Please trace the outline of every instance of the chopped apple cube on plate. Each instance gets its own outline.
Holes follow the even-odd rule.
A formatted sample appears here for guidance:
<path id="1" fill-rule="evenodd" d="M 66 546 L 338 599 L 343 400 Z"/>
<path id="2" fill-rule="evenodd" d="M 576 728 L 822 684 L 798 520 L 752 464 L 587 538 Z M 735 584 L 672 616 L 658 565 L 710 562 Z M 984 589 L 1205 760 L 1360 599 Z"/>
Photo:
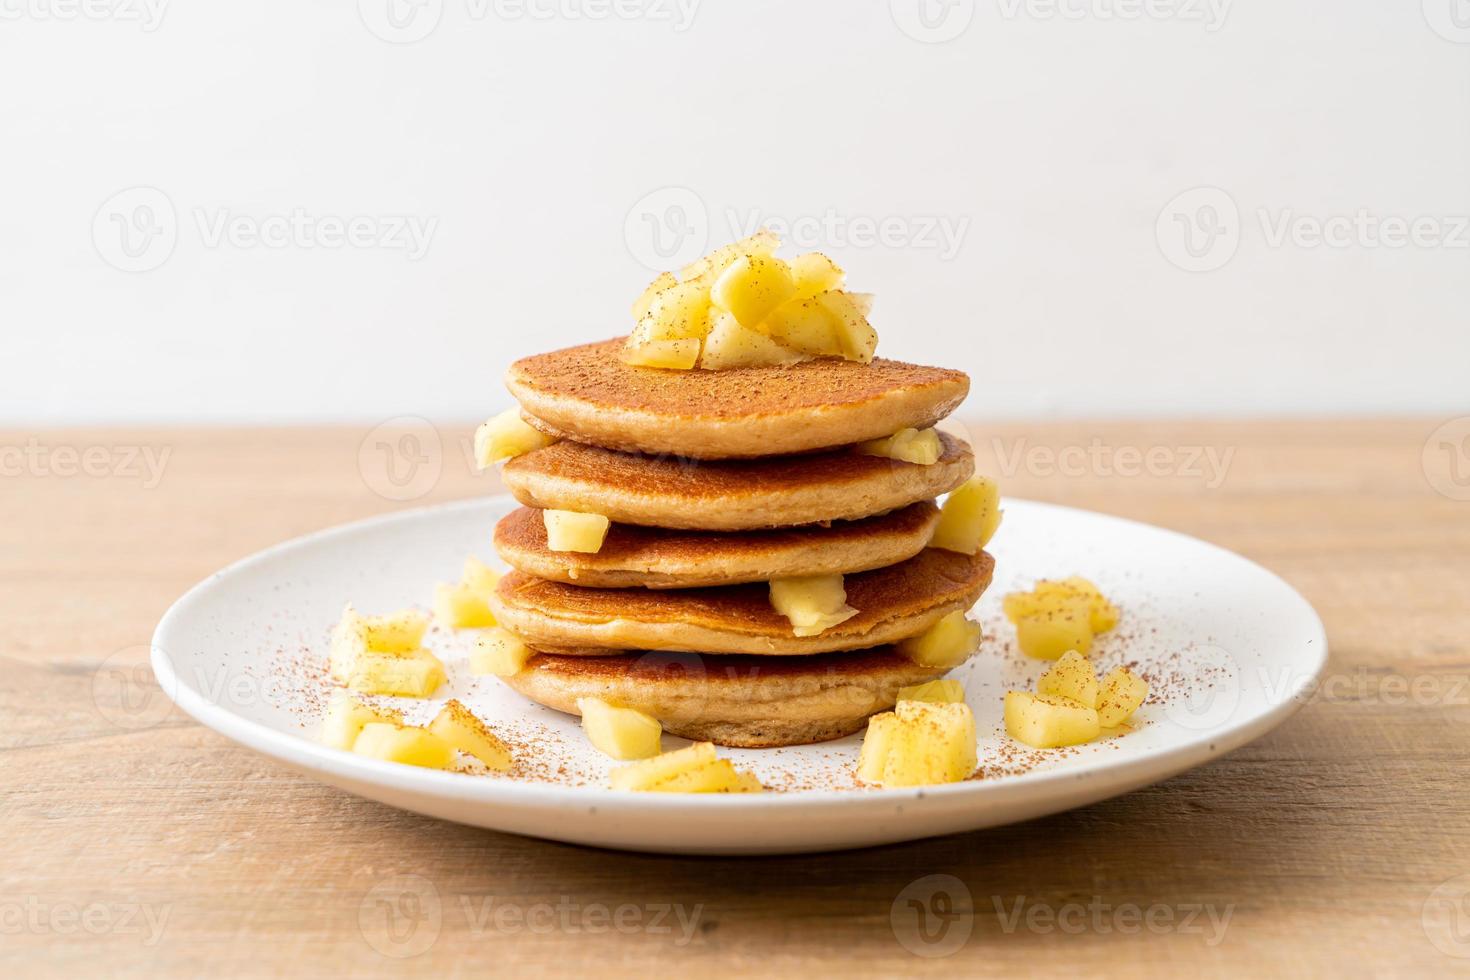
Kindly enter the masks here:
<path id="1" fill-rule="evenodd" d="M 492 770 L 503 771 L 511 768 L 512 756 L 509 747 L 485 725 L 483 721 L 457 699 L 449 699 L 428 727 L 428 731 L 456 749 L 476 758 Z"/>
<path id="2" fill-rule="evenodd" d="M 372 723 L 365 726 L 353 745 L 353 752 L 370 758 L 428 768 L 444 769 L 449 767 L 453 759 L 453 749 L 450 744 L 423 728 L 384 723 Z"/>
<path id="3" fill-rule="evenodd" d="M 1098 736 L 1101 728 L 1098 712 L 1093 708 L 1062 697 L 1034 694 L 1022 691 L 1010 691 L 1005 695 L 1004 712 L 1006 731 L 1016 740 L 1037 748 L 1052 748 L 1082 744 Z"/>
<path id="4" fill-rule="evenodd" d="M 446 679 L 443 663 L 428 649 L 421 648 L 407 653 L 385 653 L 369 652 L 361 654 L 354 660 L 345 681 L 347 688 L 364 693 L 424 698 L 431 696 Z"/>
<path id="5" fill-rule="evenodd" d="M 858 775 L 860 779 L 887 787 L 933 785 L 963 780 L 973 772 L 976 764 L 975 724 L 973 714 L 965 703 L 940 703 L 907 700 L 900 701 L 894 712 L 880 714 L 870 719 L 859 760 Z"/>
<path id="6" fill-rule="evenodd" d="M 1099 684 L 1091 662 L 1083 655 L 1074 650 L 1067 652 L 1039 678 L 1036 688 L 1039 694 L 1064 697 L 1088 707 L 1097 707 Z"/>
<path id="7" fill-rule="evenodd" d="M 1096 703 L 1100 724 L 1104 727 L 1111 728 L 1122 724 L 1142 705 L 1148 694 L 1148 684 L 1125 667 L 1118 667 L 1108 673 L 1101 683 Z"/>
<path id="8" fill-rule="evenodd" d="M 403 724 L 403 715 L 396 710 L 373 708 L 344 690 L 335 688 L 322 722 L 320 732 L 320 741 L 328 746 L 349 751 L 364 727 L 370 723 Z"/>

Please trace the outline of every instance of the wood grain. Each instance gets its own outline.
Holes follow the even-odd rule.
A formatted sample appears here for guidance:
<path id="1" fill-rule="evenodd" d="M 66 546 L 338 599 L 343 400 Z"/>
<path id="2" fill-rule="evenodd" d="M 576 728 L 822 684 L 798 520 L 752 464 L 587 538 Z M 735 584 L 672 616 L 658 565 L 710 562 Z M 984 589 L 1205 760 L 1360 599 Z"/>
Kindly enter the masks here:
<path id="1" fill-rule="evenodd" d="M 388 440 L 403 480 L 408 455 L 427 467 L 396 489 L 385 467 L 394 457 L 368 429 L 0 432 L 0 659 L 0 820 L 0 957 L 11 976 L 552 972 L 608 975 L 652 969 L 825 975 L 1178 973 L 1188 976 L 1266 972 L 1375 976 L 1446 975 L 1470 966 L 1470 902 L 1460 906 L 1462 933 L 1447 928 L 1436 887 L 1470 885 L 1470 731 L 1470 502 L 1455 499 L 1470 462 L 1430 439 L 1439 419 L 1323 422 L 968 424 L 982 471 L 999 475 L 1006 493 L 1111 512 L 1192 533 L 1261 561 L 1299 588 L 1324 616 L 1332 643 L 1331 686 L 1277 732 L 1217 763 L 1117 800 L 1015 827 L 852 853 L 768 859 L 687 859 L 610 853 L 489 833 L 413 816 L 327 789 L 171 713 L 149 727 L 134 724 L 151 703 L 119 705 L 120 692 L 151 693 L 141 665 L 154 623 L 177 594 L 221 565 L 288 537 L 344 521 L 497 489 L 467 466 L 468 424 Z M 935 874 L 958 877 L 956 916 L 927 947 L 892 910 L 906 907 L 908 885 Z M 155 480 L 141 464 L 145 447 L 165 463 Z M 92 471 L 65 475 L 71 457 L 90 458 Z M 384 909 L 401 912 L 399 934 L 385 931 Z"/>

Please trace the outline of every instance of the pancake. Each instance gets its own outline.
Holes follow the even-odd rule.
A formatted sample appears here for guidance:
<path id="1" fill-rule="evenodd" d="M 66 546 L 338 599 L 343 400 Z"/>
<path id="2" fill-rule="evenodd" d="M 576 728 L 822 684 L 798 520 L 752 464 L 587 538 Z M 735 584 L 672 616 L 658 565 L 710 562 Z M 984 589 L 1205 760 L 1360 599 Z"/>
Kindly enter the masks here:
<path id="1" fill-rule="evenodd" d="M 960 485 L 972 475 L 975 463 L 968 445 L 950 434 L 940 433 L 943 454 L 938 462 L 925 466 L 844 449 L 813 455 L 754 460 L 698 461 L 680 458 L 632 455 L 565 440 L 508 461 L 502 472 L 503 482 L 520 502 L 528 506 L 602 514 L 617 523 L 686 530 L 735 531 L 867 518 L 935 497 Z"/>
<path id="2" fill-rule="evenodd" d="M 507 564 L 534 577 L 575 585 L 602 588 L 687 588 L 769 581 L 778 577 L 857 572 L 888 566 L 911 558 L 925 547 L 938 521 L 939 510 L 927 500 L 878 517 L 830 525 L 736 533 L 662 530 L 622 524 L 612 525 L 600 551 L 594 554 L 549 550 L 542 510 L 520 507 L 497 523 L 494 534 L 494 549 Z"/>
<path id="3" fill-rule="evenodd" d="M 653 715 L 670 734 L 736 747 L 769 747 L 810 743 L 841 737 L 861 729 L 870 715 L 894 707 L 898 688 L 940 678 L 947 670 L 917 666 L 886 647 L 852 653 L 776 659 L 746 656 L 703 657 L 685 653 L 651 653 L 577 658 L 543 653 L 534 656 L 518 674 L 500 679 L 526 697 L 560 711 L 578 715 L 577 698 L 595 697 Z"/>
<path id="4" fill-rule="evenodd" d="M 847 603 L 860 612 L 817 636 L 795 637 L 788 620 L 769 604 L 769 587 L 762 583 L 673 591 L 586 588 L 547 581 L 515 571 L 503 576 L 488 602 L 499 624 L 535 647 L 555 647 L 580 653 L 601 650 L 660 650 L 731 654 L 800 655 L 873 647 L 918 635 L 949 612 L 970 609 L 990 582 L 994 562 L 984 551 L 975 557 L 928 547 L 918 555 L 902 563 L 845 577 Z"/>
<path id="5" fill-rule="evenodd" d="M 518 360 L 507 371 L 506 384 L 532 423 L 552 434 L 626 452 L 667 453 L 699 459 L 746 458 L 806 452 L 887 436 L 905 427 L 924 428 L 947 416 L 968 394 L 969 380 L 965 373 L 876 358 L 870 365 L 828 357 L 785 366 L 742 368 L 718 371 L 653 369 L 628 365 L 619 360 L 622 337 Z"/>

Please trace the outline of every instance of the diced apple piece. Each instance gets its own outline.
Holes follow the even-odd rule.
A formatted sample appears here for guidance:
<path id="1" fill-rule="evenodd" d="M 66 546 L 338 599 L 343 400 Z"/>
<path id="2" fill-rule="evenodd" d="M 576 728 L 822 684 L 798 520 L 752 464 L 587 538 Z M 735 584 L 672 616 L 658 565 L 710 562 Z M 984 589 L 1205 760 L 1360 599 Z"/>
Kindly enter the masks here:
<path id="1" fill-rule="evenodd" d="M 1016 623 L 1018 645 L 1023 653 L 1036 659 L 1055 660 L 1070 650 L 1085 655 L 1091 650 L 1093 635 L 1086 606 L 1082 605 L 1022 616 Z"/>
<path id="2" fill-rule="evenodd" d="M 524 668 L 526 662 L 534 655 L 534 651 L 516 636 L 501 628 L 492 628 L 480 635 L 470 656 L 470 668 L 472 673 L 478 675 L 514 676 Z"/>
<path id="3" fill-rule="evenodd" d="M 334 689 L 326 712 L 321 725 L 320 741 L 328 746 L 349 751 L 366 724 L 374 723 L 393 724 L 402 724 L 404 718 L 400 712 L 389 709 L 376 709 L 365 704 L 343 689 Z"/>
<path id="4" fill-rule="evenodd" d="M 892 749 L 900 724 L 896 714 L 890 711 L 870 716 L 861 747 L 857 771 L 858 778 L 867 783 L 882 784 L 884 771 L 888 756 Z"/>
<path id="5" fill-rule="evenodd" d="M 518 409 L 512 408 L 493 417 L 480 425 L 474 434 L 474 450 L 476 462 L 479 468 L 484 469 L 497 462 L 519 456 L 555 443 L 556 439 L 537 430 L 522 419 Z"/>
<path id="6" fill-rule="evenodd" d="M 959 703 L 964 701 L 964 690 L 960 681 L 949 678 L 944 678 L 911 686 L 901 687 L 897 694 L 896 701 L 921 701 L 935 703 Z"/>
<path id="7" fill-rule="evenodd" d="M 806 355 L 842 357 L 844 351 L 838 332 L 838 319 L 815 298 L 793 300 L 773 310 L 760 325 L 760 329 L 788 348 Z"/>
<path id="8" fill-rule="evenodd" d="M 895 711 L 898 727 L 884 765 L 882 784 L 886 787 L 933 785 L 964 780 L 974 771 L 976 763 L 975 728 L 973 714 L 967 705 L 962 703 L 939 704 L 915 701 L 900 701 Z"/>
<path id="9" fill-rule="evenodd" d="M 406 610 L 377 617 L 362 616 L 349 602 L 332 632 L 330 643 L 329 670 L 334 681 L 345 682 L 352 665 L 359 656 L 371 652 L 394 654 L 410 653 L 418 649 L 427 626 L 427 619 L 417 610 Z"/>
<path id="10" fill-rule="evenodd" d="M 436 769 L 447 769 L 453 760 L 453 749 L 450 744 L 423 728 L 383 723 L 370 723 L 363 728 L 352 748 L 353 753 L 375 759 Z"/>
<path id="11" fill-rule="evenodd" d="M 867 363 L 872 361 L 878 341 L 878 334 L 867 321 L 867 311 L 871 305 L 871 297 L 834 290 L 819 295 L 817 299 L 837 320 L 839 341 L 846 359 Z"/>
<path id="12" fill-rule="evenodd" d="M 678 280 L 672 272 L 665 271 L 659 274 L 632 305 L 632 312 L 634 323 L 640 321 L 646 316 L 655 297 L 661 292 L 677 284 Z"/>
<path id="13" fill-rule="evenodd" d="M 891 436 L 858 443 L 855 449 L 862 454 L 885 457 L 920 465 L 931 465 L 938 461 L 942 452 L 942 446 L 937 432 L 932 428 L 923 429 L 905 428 Z"/>
<path id="14" fill-rule="evenodd" d="M 548 509 L 542 511 L 543 521 L 546 529 L 548 548 L 553 551 L 587 553 L 596 553 L 600 551 L 610 526 L 610 520 L 603 515 Z"/>
<path id="15" fill-rule="evenodd" d="M 1123 723 L 1142 705 L 1148 694 L 1149 689 L 1147 683 L 1124 667 L 1118 667 L 1108 673 L 1102 682 L 1096 703 L 1100 723 L 1103 727 L 1112 728 Z"/>
<path id="16" fill-rule="evenodd" d="M 701 368 L 711 370 L 787 364 L 801 360 L 802 356 L 758 331 L 740 324 L 733 314 L 719 310 L 714 316 L 711 331 L 705 340 L 698 364 Z"/>
<path id="17" fill-rule="evenodd" d="M 369 650 L 389 652 L 409 652 L 419 647 L 429 622 L 424 614 L 416 610 L 403 610 L 390 614 L 361 618 L 364 640 Z"/>
<path id="18" fill-rule="evenodd" d="M 1007 732 L 1016 740 L 1037 748 L 1051 748 L 1082 744 L 1098 736 L 1100 729 L 1099 715 L 1096 710 L 1065 698 L 1019 691 L 1009 691 L 1005 697 L 1004 715 Z"/>
<path id="19" fill-rule="evenodd" d="M 709 332 L 711 310 L 709 289 L 699 283 L 679 283 L 661 290 L 651 300 L 645 314 L 638 322 L 628 342 L 629 347 L 660 341 L 695 339 L 701 338 Z"/>
<path id="20" fill-rule="evenodd" d="M 582 726 L 589 740 L 595 748 L 614 759 L 623 760 L 644 759 L 660 755 L 662 726 L 655 718 L 634 709 L 615 706 L 596 698 L 579 698 L 576 703 L 582 719 Z"/>
<path id="21" fill-rule="evenodd" d="M 453 747 L 479 760 L 492 770 L 505 771 L 511 767 L 512 757 L 509 747 L 486 726 L 482 720 L 456 699 L 449 699 L 428 727 L 428 731 Z"/>
<path id="22" fill-rule="evenodd" d="M 845 278 L 845 273 L 827 256 L 818 252 L 809 252 L 795 257 L 790 264 L 796 290 L 795 297 L 799 299 L 810 298 L 827 291 L 840 288 Z"/>
<path id="23" fill-rule="evenodd" d="M 699 742 L 687 747 L 613 769 L 610 774 L 610 788 L 624 790 L 648 790 L 684 771 L 697 768 L 715 760 L 717 755 L 711 742 Z"/>
<path id="24" fill-rule="evenodd" d="M 843 576 L 839 574 L 774 579 L 769 582 L 770 598 L 773 608 L 791 622 L 794 636 L 816 636 L 858 614 L 858 610 L 847 605 Z"/>
<path id="25" fill-rule="evenodd" d="M 348 688 L 364 693 L 425 698 L 431 696 L 446 679 L 443 663 L 429 650 L 421 648 L 407 653 L 389 653 L 367 652 L 355 657 L 344 681 Z"/>
<path id="26" fill-rule="evenodd" d="M 739 793 L 763 792 L 764 788 L 758 776 L 753 772 L 736 770 L 736 785 L 729 791 Z"/>
<path id="27" fill-rule="evenodd" d="M 1037 690 L 1039 694 L 1063 697 L 1088 707 L 1098 707 L 1098 681 L 1091 663 L 1086 657 L 1074 650 L 1067 652 L 1038 679 Z"/>
<path id="28" fill-rule="evenodd" d="M 772 256 L 742 255 L 729 265 L 713 283 L 709 296 L 713 305 L 732 314 L 743 326 L 754 328 L 772 311 L 794 297 L 796 288 L 789 266 L 782 260 Z"/>
<path id="29" fill-rule="evenodd" d="M 1088 602 L 1091 627 L 1094 633 L 1103 633 L 1115 627 L 1120 617 L 1119 609 L 1103 596 L 1098 587 L 1084 577 L 1074 576 L 1060 581 L 1041 580 L 1035 585 L 1034 593 L 1043 599 L 1053 596 L 1068 598 L 1075 597 L 1085 598 Z"/>
<path id="30" fill-rule="evenodd" d="M 736 791 L 739 784 L 739 776 L 732 763 L 726 759 L 716 759 L 707 763 L 681 771 L 651 787 L 652 791 L 675 793 L 711 793 Z"/>
<path id="31" fill-rule="evenodd" d="M 730 264 L 743 256 L 772 256 L 780 245 L 780 238 L 775 233 L 763 228 L 751 236 L 719 248 L 687 265 L 680 271 L 681 282 L 702 284 L 707 291 Z"/>
<path id="32" fill-rule="evenodd" d="M 500 579 L 500 574 L 490 568 L 483 562 L 471 554 L 466 557 L 462 572 L 461 583 L 465 587 L 482 594 L 487 594 L 494 591 Z"/>
<path id="33" fill-rule="evenodd" d="M 629 365 L 652 368 L 686 370 L 694 368 L 699 356 L 701 341 L 698 337 L 672 340 L 650 341 L 633 346 L 626 346 L 620 354 L 622 360 Z"/>
<path id="34" fill-rule="evenodd" d="M 435 618 L 453 628 L 482 628 L 496 625 L 496 621 L 486 601 L 485 594 L 468 588 L 462 584 L 453 585 L 442 583 L 436 586 L 434 601 Z"/>
<path id="35" fill-rule="evenodd" d="M 950 493 L 942 507 L 940 519 L 930 542 L 931 546 L 971 555 L 976 554 L 991 540 L 1002 519 L 999 494 L 995 482 L 987 477 L 977 475 Z"/>
<path id="36" fill-rule="evenodd" d="M 952 668 L 964 662 L 977 650 L 982 637 L 981 625 L 967 620 L 963 611 L 957 610 L 946 615 L 921 635 L 900 641 L 896 648 L 898 652 L 913 662 L 922 666 L 938 668 Z"/>

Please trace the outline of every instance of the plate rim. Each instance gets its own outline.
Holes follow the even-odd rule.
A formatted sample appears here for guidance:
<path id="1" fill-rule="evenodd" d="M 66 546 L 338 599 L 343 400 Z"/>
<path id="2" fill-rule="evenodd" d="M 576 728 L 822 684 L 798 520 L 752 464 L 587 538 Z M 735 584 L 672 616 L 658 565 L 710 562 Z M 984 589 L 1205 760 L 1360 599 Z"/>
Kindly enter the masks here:
<path id="1" fill-rule="evenodd" d="M 234 712 L 183 681 L 164 645 L 172 628 L 219 580 L 290 552 L 376 525 L 419 520 L 430 514 L 519 503 L 508 493 L 500 493 L 396 510 L 322 528 L 281 541 L 229 563 L 194 584 L 170 604 L 155 628 L 150 643 L 150 664 L 158 684 L 174 704 L 199 723 L 233 741 L 285 763 L 402 792 L 428 794 L 442 799 L 485 804 L 589 806 L 614 810 L 744 808 L 842 808 L 865 804 L 888 807 L 921 801 L 953 801 L 973 797 L 976 803 L 1020 793 L 1042 793 L 1059 785 L 1110 779 L 1121 784 L 1132 774 L 1150 783 L 1229 753 L 1278 727 L 1306 703 L 1302 695 L 1317 684 L 1329 660 L 1328 638 L 1320 615 L 1299 591 L 1273 571 L 1233 551 L 1185 533 L 1120 516 L 1048 502 L 1006 497 L 1001 502 L 1074 514 L 1169 536 L 1207 549 L 1267 576 L 1310 615 L 1316 660 L 1277 704 L 1247 721 L 1226 730 L 1200 733 L 1169 747 L 1141 757 L 1100 758 L 1082 770 L 1053 769 L 1023 773 L 993 781 L 984 780 L 905 788 L 810 789 L 760 794 L 654 794 L 600 787 L 517 781 L 415 767 L 365 758 L 312 741 L 306 734 L 282 731 Z"/>

